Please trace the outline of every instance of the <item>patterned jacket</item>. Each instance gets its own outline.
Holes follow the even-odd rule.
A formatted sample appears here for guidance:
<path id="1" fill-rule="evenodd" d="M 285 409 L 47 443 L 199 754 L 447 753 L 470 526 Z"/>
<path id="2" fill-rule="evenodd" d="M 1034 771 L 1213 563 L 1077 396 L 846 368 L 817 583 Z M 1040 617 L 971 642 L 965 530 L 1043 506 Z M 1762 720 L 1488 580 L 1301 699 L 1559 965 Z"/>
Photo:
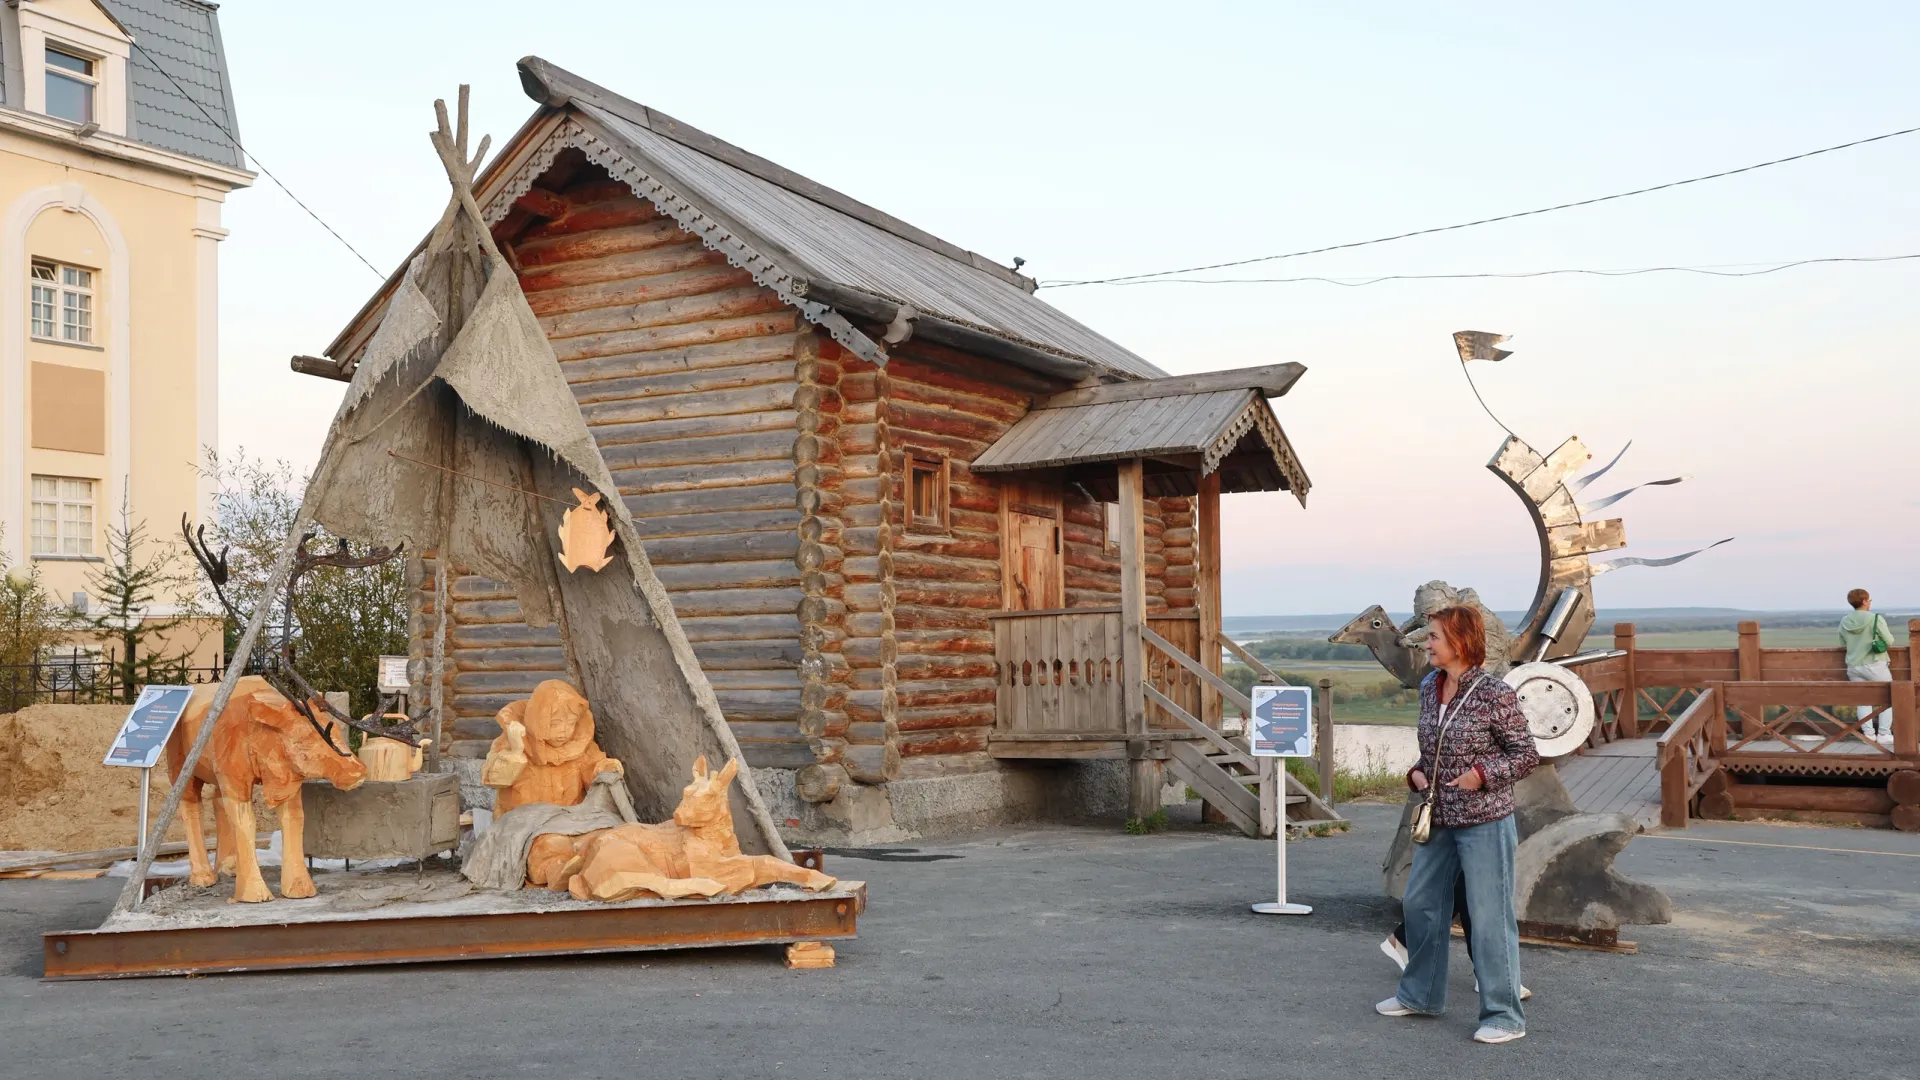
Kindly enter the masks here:
<path id="1" fill-rule="evenodd" d="M 1510 789 L 1540 763 L 1534 739 L 1517 705 L 1515 692 L 1502 680 L 1475 667 L 1463 675 L 1461 685 L 1448 709 L 1445 744 L 1437 764 L 1434 755 L 1441 728 L 1439 694 L 1446 672 L 1436 670 L 1423 679 L 1420 689 L 1419 759 L 1418 766 L 1437 792 L 1433 815 L 1434 827 L 1454 828 L 1494 822 L 1515 812 Z M 1465 772 L 1478 770 L 1484 783 L 1473 791 L 1447 786 Z"/>

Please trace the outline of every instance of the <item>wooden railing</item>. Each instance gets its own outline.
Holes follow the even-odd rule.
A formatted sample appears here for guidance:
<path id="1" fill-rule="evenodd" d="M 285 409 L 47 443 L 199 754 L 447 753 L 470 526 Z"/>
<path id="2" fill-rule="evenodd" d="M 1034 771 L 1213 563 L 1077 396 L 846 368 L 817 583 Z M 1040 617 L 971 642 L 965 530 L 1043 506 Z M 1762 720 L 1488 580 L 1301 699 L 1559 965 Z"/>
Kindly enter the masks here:
<path id="1" fill-rule="evenodd" d="M 1124 677 L 1119 607 L 1113 607 L 1004 613 L 993 616 L 998 673 L 996 699 L 996 738 L 1075 736 L 1124 739 L 1123 704 Z"/>
<path id="2" fill-rule="evenodd" d="M 1896 760 L 1909 761 L 1920 755 L 1917 737 L 1913 682 L 1769 681 L 1715 683 L 1716 697 L 1724 706 L 1724 734 L 1714 748 L 1717 758 L 1738 760 L 1756 767 L 1777 763 L 1804 764 L 1808 755 L 1839 756 L 1858 760 L 1854 770 Z M 1884 712 L 1892 717 L 1890 745 L 1868 737 L 1863 728 Z"/>
<path id="3" fill-rule="evenodd" d="M 1657 740 L 1656 763 L 1660 776 L 1662 825 L 1673 828 L 1686 828 L 1693 799 L 1710 780 L 1719 767 L 1714 755 L 1715 745 L 1725 745 L 1725 719 L 1721 701 L 1712 686 L 1697 697 Z"/>

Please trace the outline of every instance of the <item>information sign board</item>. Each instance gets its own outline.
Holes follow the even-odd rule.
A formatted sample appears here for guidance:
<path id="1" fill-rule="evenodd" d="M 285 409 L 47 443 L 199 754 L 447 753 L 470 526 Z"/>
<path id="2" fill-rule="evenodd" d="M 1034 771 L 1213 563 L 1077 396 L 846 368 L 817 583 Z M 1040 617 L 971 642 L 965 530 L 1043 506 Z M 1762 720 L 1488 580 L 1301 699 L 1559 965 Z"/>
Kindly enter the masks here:
<path id="1" fill-rule="evenodd" d="M 1250 751 L 1254 756 L 1273 757 L 1313 757 L 1312 687 L 1255 685 L 1250 694 L 1253 711 L 1249 735 Z"/>
<path id="2" fill-rule="evenodd" d="M 107 765 L 146 768 L 155 767 L 171 733 L 186 709 L 192 693 L 192 686 L 145 685 L 102 763 Z"/>

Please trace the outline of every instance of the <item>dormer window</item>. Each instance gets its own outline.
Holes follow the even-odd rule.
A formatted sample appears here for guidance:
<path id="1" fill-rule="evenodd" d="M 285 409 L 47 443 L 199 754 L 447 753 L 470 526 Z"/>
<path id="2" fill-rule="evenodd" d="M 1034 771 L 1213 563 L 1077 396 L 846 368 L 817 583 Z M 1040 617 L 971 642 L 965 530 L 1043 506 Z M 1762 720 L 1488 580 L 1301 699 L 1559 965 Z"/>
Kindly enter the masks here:
<path id="1" fill-rule="evenodd" d="M 50 45 L 45 54 L 45 111 L 49 115 L 81 124 L 95 121 L 95 96 L 99 81 L 96 61 Z"/>

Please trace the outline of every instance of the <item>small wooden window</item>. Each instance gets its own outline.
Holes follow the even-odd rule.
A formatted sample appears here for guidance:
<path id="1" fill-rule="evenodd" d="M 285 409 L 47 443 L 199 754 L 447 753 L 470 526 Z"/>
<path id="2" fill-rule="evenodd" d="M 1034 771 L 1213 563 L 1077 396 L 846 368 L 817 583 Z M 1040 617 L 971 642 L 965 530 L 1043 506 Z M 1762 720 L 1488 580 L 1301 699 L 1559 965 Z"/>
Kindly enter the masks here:
<path id="1" fill-rule="evenodd" d="M 949 468 L 945 459 L 916 453 L 908 456 L 907 483 L 908 531 L 948 532 L 949 527 Z"/>
<path id="2" fill-rule="evenodd" d="M 1118 502 L 1105 502 L 1101 504 L 1103 523 L 1104 549 L 1107 554 L 1118 554 L 1120 546 L 1120 506 Z"/>

